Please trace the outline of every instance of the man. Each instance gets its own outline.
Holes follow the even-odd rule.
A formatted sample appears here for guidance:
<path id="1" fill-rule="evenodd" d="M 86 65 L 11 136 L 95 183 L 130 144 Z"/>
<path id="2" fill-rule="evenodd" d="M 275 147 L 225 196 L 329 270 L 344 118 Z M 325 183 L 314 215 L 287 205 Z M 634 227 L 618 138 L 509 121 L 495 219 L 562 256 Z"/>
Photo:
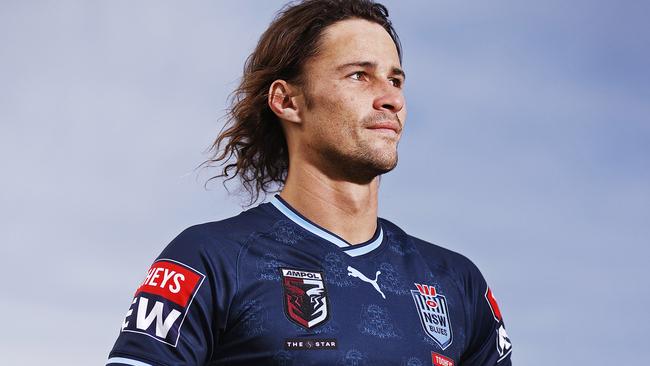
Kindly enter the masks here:
<path id="1" fill-rule="evenodd" d="M 156 260 L 136 292 L 109 360 L 110 365 L 510 365 L 511 346 L 496 302 L 478 269 L 465 257 L 403 233 L 394 223 L 377 217 L 378 177 L 396 167 L 398 142 L 406 119 L 400 44 L 384 7 L 369 0 L 308 0 L 284 9 L 262 36 L 248 63 L 231 112 L 230 127 L 221 133 L 214 145 L 218 152 L 221 143 L 227 143 L 224 150 L 211 161 L 220 163 L 234 156 L 236 161 L 225 167 L 222 176 L 239 176 L 254 199 L 273 184 L 283 185 L 281 193 L 267 202 L 226 220 L 190 227 L 173 240 Z"/>

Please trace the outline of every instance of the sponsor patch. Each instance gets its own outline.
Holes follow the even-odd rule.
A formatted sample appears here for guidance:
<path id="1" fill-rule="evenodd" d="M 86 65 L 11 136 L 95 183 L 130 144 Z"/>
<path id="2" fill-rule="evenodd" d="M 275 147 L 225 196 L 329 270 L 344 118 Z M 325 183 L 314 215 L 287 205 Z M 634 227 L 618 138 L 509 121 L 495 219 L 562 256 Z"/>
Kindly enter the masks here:
<path id="1" fill-rule="evenodd" d="M 485 293 L 485 297 L 491 310 L 492 314 L 494 318 L 498 324 L 496 340 L 496 348 L 499 355 L 499 358 L 497 362 L 499 362 L 505 358 L 512 350 L 512 345 L 505 328 L 502 315 L 496 300 L 490 288 L 488 287 Z"/>
<path id="2" fill-rule="evenodd" d="M 498 363 L 502 360 L 510 353 L 512 349 L 512 345 L 510 340 L 506 332 L 505 328 L 502 323 L 497 330 L 497 338 L 496 345 L 499 356 Z"/>
<path id="3" fill-rule="evenodd" d="M 204 279 L 205 275 L 182 263 L 168 259 L 162 259 L 155 262 L 148 271 L 145 279 L 137 290 L 129 310 L 122 325 L 122 331 L 145 334 L 159 341 L 175 347 L 179 339 L 181 326 L 193 299 Z"/>
<path id="4" fill-rule="evenodd" d="M 433 366 L 454 366 L 454 362 L 453 360 L 449 358 L 434 352 L 431 352 Z"/>
<path id="5" fill-rule="evenodd" d="M 444 350 L 451 345 L 453 338 L 452 331 L 446 297 L 437 292 L 435 287 L 416 283 L 417 290 L 410 290 L 413 297 L 423 329 L 427 335 L 431 338 Z"/>
<path id="6" fill-rule="evenodd" d="M 329 315 L 327 294 L 323 278 L 322 272 L 313 272 L 294 269 L 280 268 L 284 293 L 284 311 L 288 318 L 295 323 L 307 329 L 310 329 L 323 323 L 328 320 Z"/>
<path id="7" fill-rule="evenodd" d="M 285 340 L 285 350 L 333 350 L 337 349 L 337 340 L 333 338 L 289 338 Z"/>
<path id="8" fill-rule="evenodd" d="M 501 322 L 502 320 L 502 316 L 496 300 L 494 297 L 492 292 L 490 288 L 488 287 L 486 291 L 485 296 L 486 300 L 487 300 L 493 315 L 496 321 Z"/>

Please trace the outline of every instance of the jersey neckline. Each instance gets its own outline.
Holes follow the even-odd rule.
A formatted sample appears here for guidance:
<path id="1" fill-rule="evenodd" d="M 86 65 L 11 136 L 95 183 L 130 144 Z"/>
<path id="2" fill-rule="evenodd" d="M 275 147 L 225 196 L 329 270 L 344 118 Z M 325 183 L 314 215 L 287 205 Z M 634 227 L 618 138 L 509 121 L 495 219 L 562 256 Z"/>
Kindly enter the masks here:
<path id="1" fill-rule="evenodd" d="M 347 241 L 336 234 L 324 228 L 313 222 L 301 214 L 276 193 L 273 198 L 269 201 L 277 210 L 290 220 L 299 226 L 324 240 L 328 241 L 339 248 L 345 253 L 352 257 L 356 257 L 367 254 L 380 247 L 384 239 L 384 233 L 379 218 L 377 221 L 377 227 L 372 237 L 365 242 L 358 244 L 352 244 Z"/>

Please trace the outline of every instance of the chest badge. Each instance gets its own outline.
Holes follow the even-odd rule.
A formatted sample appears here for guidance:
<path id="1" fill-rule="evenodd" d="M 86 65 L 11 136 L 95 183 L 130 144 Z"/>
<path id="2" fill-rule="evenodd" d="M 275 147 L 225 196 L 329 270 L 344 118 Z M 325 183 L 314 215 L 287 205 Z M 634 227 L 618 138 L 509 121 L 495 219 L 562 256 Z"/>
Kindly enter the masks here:
<path id="1" fill-rule="evenodd" d="M 444 350 L 451 345 L 453 338 L 446 297 L 436 291 L 435 286 L 424 285 L 415 283 L 417 290 L 410 290 L 413 297 L 423 329 L 427 335 L 431 338 Z"/>
<path id="2" fill-rule="evenodd" d="M 375 290 L 379 292 L 380 295 L 381 293 L 382 298 L 386 299 L 385 295 L 381 290 L 378 284 L 378 277 L 381 273 L 381 271 L 376 271 L 374 280 L 372 280 L 367 277 L 362 273 L 356 269 L 350 266 L 347 267 L 348 272 L 348 276 L 350 276 L 358 278 L 365 282 L 366 282 L 372 285 Z"/>
<path id="3" fill-rule="evenodd" d="M 282 281 L 284 292 L 284 311 L 288 318 L 295 323 L 307 329 L 310 329 L 323 323 L 329 319 L 329 308 L 326 289 L 324 283 L 322 272 L 313 272 L 295 269 L 281 268 Z"/>

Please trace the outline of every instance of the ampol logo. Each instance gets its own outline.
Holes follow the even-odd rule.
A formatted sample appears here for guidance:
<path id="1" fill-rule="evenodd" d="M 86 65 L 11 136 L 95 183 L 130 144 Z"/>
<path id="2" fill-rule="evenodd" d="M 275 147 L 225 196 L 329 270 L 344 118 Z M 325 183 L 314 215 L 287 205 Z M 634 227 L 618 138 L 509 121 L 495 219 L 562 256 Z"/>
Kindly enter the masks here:
<path id="1" fill-rule="evenodd" d="M 282 282 L 284 290 L 284 297 L 285 313 L 291 321 L 307 329 L 309 329 L 325 322 L 329 317 L 327 294 L 324 284 L 323 277 L 320 272 L 314 272 L 292 269 L 281 268 Z"/>
<path id="2" fill-rule="evenodd" d="M 180 333 L 180 328 L 195 295 L 204 279 L 205 275 L 182 263 L 168 259 L 162 259 L 155 262 L 149 270 L 145 279 L 136 292 L 130 308 L 122 325 L 122 331 L 127 332 L 140 333 L 172 346 L 176 347 Z"/>

